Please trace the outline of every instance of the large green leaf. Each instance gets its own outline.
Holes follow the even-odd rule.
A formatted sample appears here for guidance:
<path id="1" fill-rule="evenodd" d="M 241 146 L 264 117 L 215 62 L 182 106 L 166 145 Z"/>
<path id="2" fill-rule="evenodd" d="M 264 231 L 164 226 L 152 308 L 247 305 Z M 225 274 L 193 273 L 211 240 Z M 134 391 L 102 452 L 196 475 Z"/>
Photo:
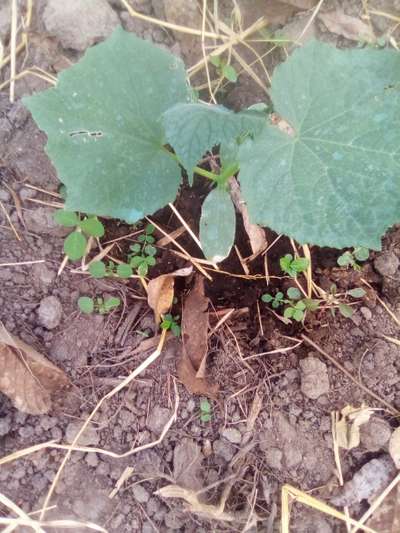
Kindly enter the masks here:
<path id="1" fill-rule="evenodd" d="M 193 168 L 206 151 L 221 143 L 227 143 L 244 133 L 256 134 L 263 128 L 266 122 L 266 113 L 255 110 L 251 110 L 235 113 L 221 106 L 195 103 L 178 104 L 166 111 L 163 116 L 167 140 L 173 147 L 189 175 L 189 180 L 192 180 Z"/>
<path id="2" fill-rule="evenodd" d="M 208 195 L 203 203 L 200 221 L 200 239 L 205 257 L 214 262 L 220 262 L 228 256 L 234 243 L 236 221 L 235 210 L 231 199 L 229 193 L 220 187 L 215 187 Z"/>
<path id="3" fill-rule="evenodd" d="M 164 111 L 174 104 L 190 101 L 184 65 L 180 60 L 166 51 L 119 28 L 112 35 L 108 40 L 88 50 L 80 62 L 61 73 L 56 87 L 24 99 L 38 125 L 48 134 L 47 152 L 56 168 L 60 179 L 67 187 L 66 209 L 118 217 L 132 222 L 156 210 L 174 199 L 180 182 L 180 173 L 178 165 L 163 147 L 165 142 L 162 125 L 159 119 Z"/>
<path id="4" fill-rule="evenodd" d="M 294 128 L 294 135 L 290 136 L 273 126 L 267 126 L 255 141 L 248 140 L 240 147 L 239 156 L 241 168 L 240 178 L 242 193 L 247 203 L 251 220 L 293 237 L 299 241 L 338 248 L 359 245 L 375 249 L 380 249 L 380 237 L 389 226 L 400 220 L 400 105 L 399 92 L 400 70 L 400 53 L 388 50 L 358 49 L 342 51 L 318 42 L 312 42 L 296 52 L 274 72 L 271 94 L 275 111 Z"/>

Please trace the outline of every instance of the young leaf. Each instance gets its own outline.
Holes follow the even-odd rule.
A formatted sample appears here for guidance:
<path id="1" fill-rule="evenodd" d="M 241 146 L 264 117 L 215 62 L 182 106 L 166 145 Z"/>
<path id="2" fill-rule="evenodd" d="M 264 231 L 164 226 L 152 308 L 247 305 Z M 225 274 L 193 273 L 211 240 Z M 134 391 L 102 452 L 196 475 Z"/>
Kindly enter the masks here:
<path id="1" fill-rule="evenodd" d="M 295 309 L 292 307 L 287 307 L 284 311 L 284 317 L 290 319 L 292 318 L 295 312 Z"/>
<path id="2" fill-rule="evenodd" d="M 286 254 L 286 255 L 280 258 L 280 267 L 283 272 L 288 273 L 291 271 L 291 265 L 293 258 L 294 257 L 290 254 Z"/>
<path id="3" fill-rule="evenodd" d="M 337 262 L 338 265 L 341 266 L 349 266 L 354 263 L 354 259 L 352 253 L 348 251 L 346 251 L 338 257 Z"/>
<path id="4" fill-rule="evenodd" d="M 142 264 L 145 260 L 146 259 L 141 256 L 133 256 L 130 261 L 130 265 L 134 268 L 138 268 L 140 264 Z"/>
<path id="5" fill-rule="evenodd" d="M 54 220 L 59 224 L 68 227 L 74 227 L 78 225 L 80 221 L 79 217 L 76 213 L 71 211 L 67 211 L 63 209 L 58 209 L 54 214 Z"/>
<path id="6" fill-rule="evenodd" d="M 141 251 L 141 247 L 139 243 L 136 243 L 130 246 L 130 250 L 134 253 L 139 253 Z"/>
<path id="7" fill-rule="evenodd" d="M 306 309 L 312 312 L 317 310 L 319 307 L 320 303 L 318 300 L 309 298 L 304 298 L 303 301 L 306 307 Z"/>
<path id="8" fill-rule="evenodd" d="M 103 236 L 105 231 L 104 228 L 103 224 L 96 218 L 98 217 L 90 217 L 80 222 L 79 225 L 82 230 L 82 231 L 91 236 L 96 237 L 101 237 Z"/>
<path id="9" fill-rule="evenodd" d="M 352 316 L 353 312 L 353 311 L 352 307 L 346 304 L 340 303 L 339 306 L 339 310 L 343 317 L 349 318 Z"/>
<path id="10" fill-rule="evenodd" d="M 180 182 L 181 175 L 178 164 L 164 148 L 165 140 L 162 126 L 159 117 L 174 104 L 187 102 L 192 99 L 187 85 L 185 67 L 180 59 L 146 40 L 139 39 L 133 34 L 117 28 L 108 40 L 89 49 L 78 63 L 60 73 L 57 86 L 23 99 L 40 128 L 46 132 L 48 139 L 46 150 L 57 170 L 60 179 L 66 184 L 68 192 L 66 202 L 66 209 L 116 217 L 133 222 L 162 207 L 175 198 Z"/>
<path id="11" fill-rule="evenodd" d="M 139 264 L 137 271 L 139 276 L 146 276 L 148 272 L 148 264 L 145 260 Z"/>
<path id="12" fill-rule="evenodd" d="M 366 49 L 340 50 L 319 42 L 313 41 L 295 51 L 285 63 L 276 68 L 273 76 L 271 94 L 275 112 L 286 120 L 295 131 L 292 136 L 271 125 L 266 127 L 254 141 L 248 140 L 240 146 L 239 152 L 241 189 L 252 221 L 294 238 L 299 242 L 339 248 L 359 245 L 374 249 L 381 249 L 380 237 L 389 226 L 400 220 L 399 170 L 400 162 L 399 150 L 400 132 L 397 121 L 400 102 L 400 56 L 397 51 Z M 268 210 L 266 206 L 266 190 L 268 195 Z"/>
<path id="13" fill-rule="evenodd" d="M 149 244 L 145 246 L 144 250 L 147 255 L 151 256 L 155 256 L 157 252 L 157 249 L 153 246 Z"/>
<path id="14" fill-rule="evenodd" d="M 200 239 L 205 257 L 214 262 L 220 262 L 228 256 L 234 243 L 235 235 L 236 219 L 235 210 L 232 201 L 228 192 L 216 186 L 208 195 L 203 203 L 200 221 Z"/>
<path id="15" fill-rule="evenodd" d="M 104 278 L 107 274 L 106 268 L 105 264 L 101 261 L 95 261 L 89 265 L 89 271 L 91 275 L 95 278 Z"/>
<path id="16" fill-rule="evenodd" d="M 147 224 L 145 228 L 145 232 L 147 235 L 151 235 L 153 234 L 155 230 L 155 226 L 154 225 L 149 223 L 150 224 Z"/>
<path id="17" fill-rule="evenodd" d="M 133 273 L 132 266 L 128 264 L 122 263 L 124 264 L 118 264 L 117 266 L 116 273 L 120 278 L 124 278 L 125 279 L 130 277 Z"/>
<path id="18" fill-rule="evenodd" d="M 306 258 L 301 257 L 294 259 L 291 263 L 291 267 L 296 273 L 300 273 L 306 271 L 309 265 L 309 260 Z"/>
<path id="19" fill-rule="evenodd" d="M 74 261 L 79 259 L 83 257 L 85 253 L 87 244 L 87 240 L 81 232 L 75 231 L 68 235 L 64 242 L 64 253 L 68 256 L 70 260 Z"/>
<path id="20" fill-rule="evenodd" d="M 299 289 L 296 287 L 291 287 L 287 290 L 287 294 L 288 298 L 293 299 L 291 300 L 296 300 L 301 298 L 301 294 Z"/>
<path id="21" fill-rule="evenodd" d="M 148 256 L 145 258 L 145 262 L 146 262 L 148 266 L 154 266 L 156 264 L 156 260 L 154 256 Z"/>
<path id="22" fill-rule="evenodd" d="M 172 145 L 188 173 L 190 182 L 192 185 L 192 172 L 194 167 L 206 151 L 221 143 L 230 142 L 243 133 L 248 132 L 255 134 L 261 130 L 266 122 L 265 114 L 254 111 L 246 111 L 235 113 L 221 106 L 196 103 L 189 104 L 179 104 L 167 110 L 163 115 L 163 119 L 168 143 Z"/>
<path id="23" fill-rule="evenodd" d="M 82 313 L 89 314 L 93 313 L 94 309 L 94 302 L 92 298 L 85 296 L 83 296 L 78 299 L 78 305 Z"/>
<path id="24" fill-rule="evenodd" d="M 219 67 L 221 66 L 221 57 L 217 55 L 213 55 L 215 56 L 210 56 L 209 60 L 214 66 Z"/>
<path id="25" fill-rule="evenodd" d="M 364 261 L 368 260 L 369 256 L 369 252 L 368 248 L 362 247 L 358 247 L 356 248 L 355 248 L 353 253 L 355 258 L 359 261 Z"/>
<path id="26" fill-rule="evenodd" d="M 174 321 L 173 321 L 170 328 L 172 333 L 175 337 L 179 337 L 181 333 L 181 327 Z"/>
<path id="27" fill-rule="evenodd" d="M 121 302 L 120 298 L 116 297 L 110 297 L 104 301 L 104 308 L 106 312 L 108 312 L 115 308 L 119 306 Z"/>
<path id="28" fill-rule="evenodd" d="M 293 319 L 298 322 L 302 321 L 304 317 L 304 311 L 299 309 L 295 309 L 293 315 Z"/>
<path id="29" fill-rule="evenodd" d="M 229 64 L 222 66 L 222 73 L 225 78 L 234 83 L 237 81 L 238 76 L 235 68 L 231 65 L 227 65 Z"/>
<path id="30" fill-rule="evenodd" d="M 362 298 L 366 293 L 364 289 L 362 288 L 355 288 L 350 290 L 349 289 L 346 293 L 354 298 Z"/>
<path id="31" fill-rule="evenodd" d="M 200 410 L 204 413 L 210 413 L 211 411 L 211 405 L 207 398 L 200 400 Z"/>
<path id="32" fill-rule="evenodd" d="M 266 303 L 269 303 L 274 299 L 272 295 L 267 293 L 261 296 L 261 300 Z"/>

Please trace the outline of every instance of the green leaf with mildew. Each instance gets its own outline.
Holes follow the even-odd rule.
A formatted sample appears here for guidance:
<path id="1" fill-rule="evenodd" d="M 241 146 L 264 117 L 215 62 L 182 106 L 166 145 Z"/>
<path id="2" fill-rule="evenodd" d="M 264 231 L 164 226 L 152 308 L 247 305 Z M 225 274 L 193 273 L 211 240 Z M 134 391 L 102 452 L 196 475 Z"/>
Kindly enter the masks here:
<path id="1" fill-rule="evenodd" d="M 309 243 L 339 248 L 353 246 L 381 249 L 380 238 L 387 228 L 400 220 L 400 92 L 400 55 L 397 51 L 366 49 L 341 50 L 314 41 L 295 51 L 289 59 L 275 70 L 272 82 L 271 95 L 276 113 L 287 121 L 295 132 L 292 136 L 269 124 L 254 141 L 248 140 L 239 148 L 241 190 L 248 207 L 251 221 L 266 226 L 294 238 L 301 243 Z"/>
<path id="2" fill-rule="evenodd" d="M 187 85 L 185 68 L 181 60 L 166 51 L 119 28 L 104 42 L 89 49 L 78 63 L 60 73 L 56 87 L 23 99 L 35 120 L 48 137 L 46 150 L 56 169 L 60 179 L 67 187 L 66 209 L 106 216 L 116 217 L 133 222 L 160 208 L 175 198 L 181 179 L 179 166 L 164 148 L 165 140 L 160 117 L 167 109 L 176 104 L 190 101 L 190 92 Z"/>

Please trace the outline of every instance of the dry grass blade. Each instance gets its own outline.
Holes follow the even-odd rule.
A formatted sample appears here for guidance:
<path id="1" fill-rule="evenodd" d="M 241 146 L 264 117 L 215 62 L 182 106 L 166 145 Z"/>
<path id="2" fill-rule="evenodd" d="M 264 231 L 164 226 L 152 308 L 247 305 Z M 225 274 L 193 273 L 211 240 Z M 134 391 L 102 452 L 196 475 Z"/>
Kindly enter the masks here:
<path id="1" fill-rule="evenodd" d="M 18 232 L 13 224 L 11 219 L 3 203 L 0 200 L 0 207 L 4 213 L 5 216 L 9 225 L 18 241 L 20 241 L 22 240 Z"/>
<path id="2" fill-rule="evenodd" d="M 282 508 L 282 514 L 281 529 L 282 533 L 290 533 L 290 511 L 291 503 L 295 501 L 303 504 L 327 515 L 333 517 L 357 527 L 360 529 L 369 533 L 380 533 L 347 516 L 333 507 L 290 485 L 286 484 L 282 486 L 281 498 Z"/>
<path id="3" fill-rule="evenodd" d="M 342 409 L 340 413 L 341 417 L 337 417 L 335 432 L 338 446 L 347 450 L 349 450 L 359 446 L 360 442 L 360 426 L 368 422 L 375 409 L 364 406 L 358 408 L 348 405 Z"/>
<path id="4" fill-rule="evenodd" d="M 51 406 L 51 395 L 58 393 L 68 385 L 69 381 L 64 372 L 48 361 L 45 357 L 28 345 L 10 334 L 0 322 L 0 391 L 9 397 L 16 408 L 23 412 L 35 415 L 47 413 Z"/>

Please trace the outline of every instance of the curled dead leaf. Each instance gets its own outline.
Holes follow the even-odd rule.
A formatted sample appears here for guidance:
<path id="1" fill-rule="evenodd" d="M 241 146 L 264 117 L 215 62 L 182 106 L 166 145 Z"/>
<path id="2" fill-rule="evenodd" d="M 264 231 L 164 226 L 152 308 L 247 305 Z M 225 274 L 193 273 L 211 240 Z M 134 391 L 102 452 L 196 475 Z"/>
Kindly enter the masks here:
<path id="1" fill-rule="evenodd" d="M 330 32 L 344 37 L 350 40 L 356 41 L 363 40 L 367 42 L 373 42 L 376 40 L 372 30 L 369 25 L 368 25 L 358 18 L 345 14 L 343 10 L 337 8 L 337 10 L 319 14 L 319 17 Z"/>
<path id="2" fill-rule="evenodd" d="M 337 439 L 338 446 L 348 450 L 359 446 L 360 442 L 360 426 L 366 423 L 376 409 L 370 408 L 363 405 L 359 408 L 348 405 L 341 410 L 341 418 L 336 424 L 335 430 Z"/>
<path id="3" fill-rule="evenodd" d="M 208 350 L 208 330 L 209 322 L 208 307 L 209 301 L 204 292 L 204 280 L 201 276 L 197 276 L 194 287 L 186 297 L 183 304 L 182 319 L 182 342 L 183 344 L 182 355 L 178 364 L 178 374 L 179 378 L 189 391 L 195 394 L 204 395 L 211 398 L 215 398 L 218 390 L 218 386 L 209 382 L 206 378 L 206 362 Z"/>
<path id="4" fill-rule="evenodd" d="M 172 305 L 174 296 L 174 278 L 180 276 L 187 276 L 192 273 L 193 267 L 183 268 L 169 274 L 165 274 L 151 280 L 148 284 L 147 290 L 148 296 L 148 305 L 153 309 L 157 326 L 158 326 L 162 315 L 168 312 Z"/>
<path id="5" fill-rule="evenodd" d="M 65 373 L 49 361 L 45 357 L 30 346 L 10 334 L 2 324 L 0 324 L 0 391 L 9 397 L 16 408 L 23 412 L 33 415 L 45 414 L 51 409 L 51 397 L 69 385 L 69 381 Z"/>
<path id="6" fill-rule="evenodd" d="M 230 180 L 230 194 L 236 209 L 241 213 L 245 229 L 248 236 L 253 255 L 256 255 L 264 251 L 267 246 L 267 242 L 264 229 L 258 225 L 250 222 L 247 205 L 243 200 L 241 194 L 240 187 L 235 177 Z"/>
<path id="7" fill-rule="evenodd" d="M 389 452 L 392 459 L 398 469 L 400 469 L 400 427 L 398 427 L 392 434 L 389 443 Z"/>

